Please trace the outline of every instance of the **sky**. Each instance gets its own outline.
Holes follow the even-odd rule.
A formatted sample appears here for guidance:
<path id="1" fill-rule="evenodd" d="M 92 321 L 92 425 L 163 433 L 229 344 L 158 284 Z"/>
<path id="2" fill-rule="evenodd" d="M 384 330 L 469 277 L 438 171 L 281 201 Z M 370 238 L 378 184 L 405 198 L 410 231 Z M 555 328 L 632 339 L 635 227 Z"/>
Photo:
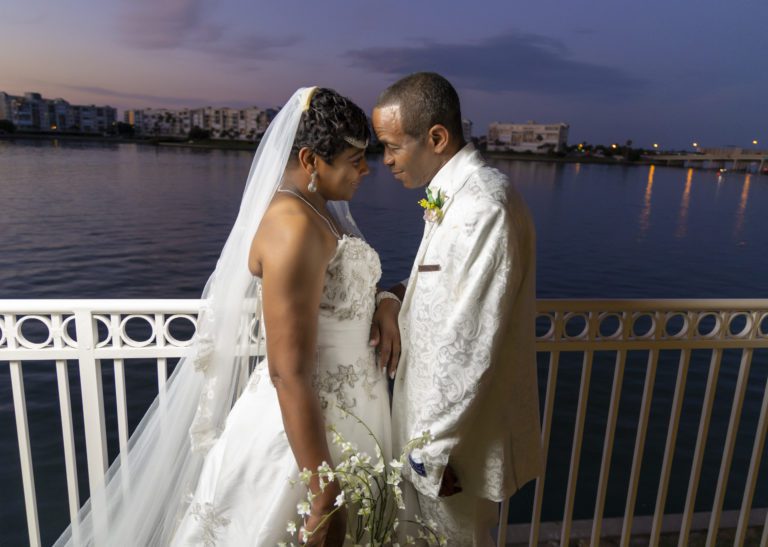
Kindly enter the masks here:
<path id="1" fill-rule="evenodd" d="M 175 108 L 209 106 L 280 106 L 298 86 L 313 85 L 332 87 L 370 111 L 380 91 L 403 75 L 425 69 L 445 75 L 459 91 L 464 117 L 474 122 L 473 135 L 486 134 L 489 122 L 564 122 L 570 125 L 569 142 L 623 143 L 630 138 L 637 147 L 658 143 L 664 148 L 688 149 L 694 141 L 703 146 L 734 146 L 768 148 L 768 3 L 763 0 L 663 0 L 626 1 L 406 0 L 326 0 L 314 3 L 295 0 L 71 0 L 67 2 L 36 0 L 0 0 L 0 90 L 14 95 L 35 90 L 47 98 L 63 98 L 74 104 L 107 104 L 119 108 Z"/>

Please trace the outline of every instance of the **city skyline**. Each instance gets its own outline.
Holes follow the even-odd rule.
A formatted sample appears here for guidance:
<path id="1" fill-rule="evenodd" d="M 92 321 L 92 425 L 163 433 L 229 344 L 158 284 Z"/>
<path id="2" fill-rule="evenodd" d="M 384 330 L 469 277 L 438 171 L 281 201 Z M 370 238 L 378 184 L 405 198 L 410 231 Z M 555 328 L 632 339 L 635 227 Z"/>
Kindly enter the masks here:
<path id="1" fill-rule="evenodd" d="M 105 104 L 119 109 L 217 106 L 270 108 L 280 105 L 298 86 L 312 84 L 334 87 L 370 111 L 380 90 L 401 76 L 417 70 L 436 70 L 450 79 L 461 95 L 464 116 L 474 122 L 474 134 L 485 134 L 491 122 L 570 123 L 570 142 L 632 142 L 647 147 L 656 142 L 667 148 L 687 148 L 695 141 L 707 146 L 733 145 L 747 147 L 768 142 L 768 118 L 761 100 L 768 92 L 768 75 L 762 70 L 763 23 L 768 7 L 755 2 L 740 4 L 740 11 L 713 1 L 668 4 L 655 0 L 638 5 L 606 5 L 596 2 L 508 6 L 508 2 L 490 1 L 477 8 L 453 1 L 413 5 L 397 0 L 385 7 L 335 0 L 314 7 L 292 0 L 276 5 L 253 5 L 241 0 L 229 0 L 211 7 L 200 0 L 124 1 L 101 5 L 92 0 L 76 0 L 66 5 L 48 5 L 41 0 L 0 0 L 0 30 L 15 53 L 0 57 L 0 89 L 16 96 L 34 90 L 49 98 L 61 97 L 75 104 Z"/>

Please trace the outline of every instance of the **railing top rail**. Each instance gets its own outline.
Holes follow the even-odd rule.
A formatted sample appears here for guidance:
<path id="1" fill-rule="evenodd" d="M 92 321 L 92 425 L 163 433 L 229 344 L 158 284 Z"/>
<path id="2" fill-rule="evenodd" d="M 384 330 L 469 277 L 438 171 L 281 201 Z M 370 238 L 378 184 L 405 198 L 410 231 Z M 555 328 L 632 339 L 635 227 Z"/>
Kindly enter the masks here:
<path id="1" fill-rule="evenodd" d="M 26 299 L 0 299 L 0 313 L 69 313 L 80 310 L 85 310 L 97 313 L 133 313 L 156 312 L 181 312 L 192 313 L 198 310 L 200 303 L 200 299 Z"/>
<path id="2" fill-rule="evenodd" d="M 539 313 L 563 311 L 575 312 L 582 311 L 692 311 L 737 310 L 768 311 L 768 298 L 764 299 L 538 299 L 536 308 Z M 64 313 L 79 310 L 88 310 L 98 313 L 129 313 L 173 311 L 196 312 L 200 303 L 200 299 L 0 299 L 0 313 Z"/>
<path id="3" fill-rule="evenodd" d="M 556 312 L 584 312 L 597 311 L 601 312 L 640 311 L 644 312 L 657 311 L 677 312 L 686 311 L 768 311 L 768 299 L 608 299 L 539 299 L 537 303 L 537 313 Z"/>

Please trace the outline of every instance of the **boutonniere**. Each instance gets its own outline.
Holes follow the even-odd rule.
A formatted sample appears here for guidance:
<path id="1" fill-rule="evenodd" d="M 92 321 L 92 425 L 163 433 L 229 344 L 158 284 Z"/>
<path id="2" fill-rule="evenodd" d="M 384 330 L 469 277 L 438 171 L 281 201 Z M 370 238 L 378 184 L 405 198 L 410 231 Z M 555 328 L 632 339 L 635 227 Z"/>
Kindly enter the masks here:
<path id="1" fill-rule="evenodd" d="M 423 198 L 418 202 L 420 206 L 424 208 L 424 220 L 428 222 L 438 222 L 442 219 L 443 213 L 442 209 L 447 198 L 442 192 L 442 190 L 438 190 L 436 196 L 428 187 L 426 190 L 427 199 Z"/>

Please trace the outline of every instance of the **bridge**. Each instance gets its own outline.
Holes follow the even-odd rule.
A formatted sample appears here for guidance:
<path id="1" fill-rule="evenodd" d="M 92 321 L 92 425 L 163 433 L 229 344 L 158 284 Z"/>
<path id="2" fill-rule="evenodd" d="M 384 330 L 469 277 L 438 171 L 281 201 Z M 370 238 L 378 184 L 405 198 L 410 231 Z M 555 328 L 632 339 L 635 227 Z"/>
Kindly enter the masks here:
<path id="1" fill-rule="evenodd" d="M 768 163 L 768 151 L 758 151 L 748 152 L 738 149 L 733 150 L 723 149 L 708 151 L 676 154 L 664 153 L 644 156 L 644 158 L 652 163 L 665 163 L 666 165 L 695 166 L 702 168 L 708 167 L 716 169 L 747 170 L 751 164 L 758 163 L 758 173 L 765 173 Z"/>

